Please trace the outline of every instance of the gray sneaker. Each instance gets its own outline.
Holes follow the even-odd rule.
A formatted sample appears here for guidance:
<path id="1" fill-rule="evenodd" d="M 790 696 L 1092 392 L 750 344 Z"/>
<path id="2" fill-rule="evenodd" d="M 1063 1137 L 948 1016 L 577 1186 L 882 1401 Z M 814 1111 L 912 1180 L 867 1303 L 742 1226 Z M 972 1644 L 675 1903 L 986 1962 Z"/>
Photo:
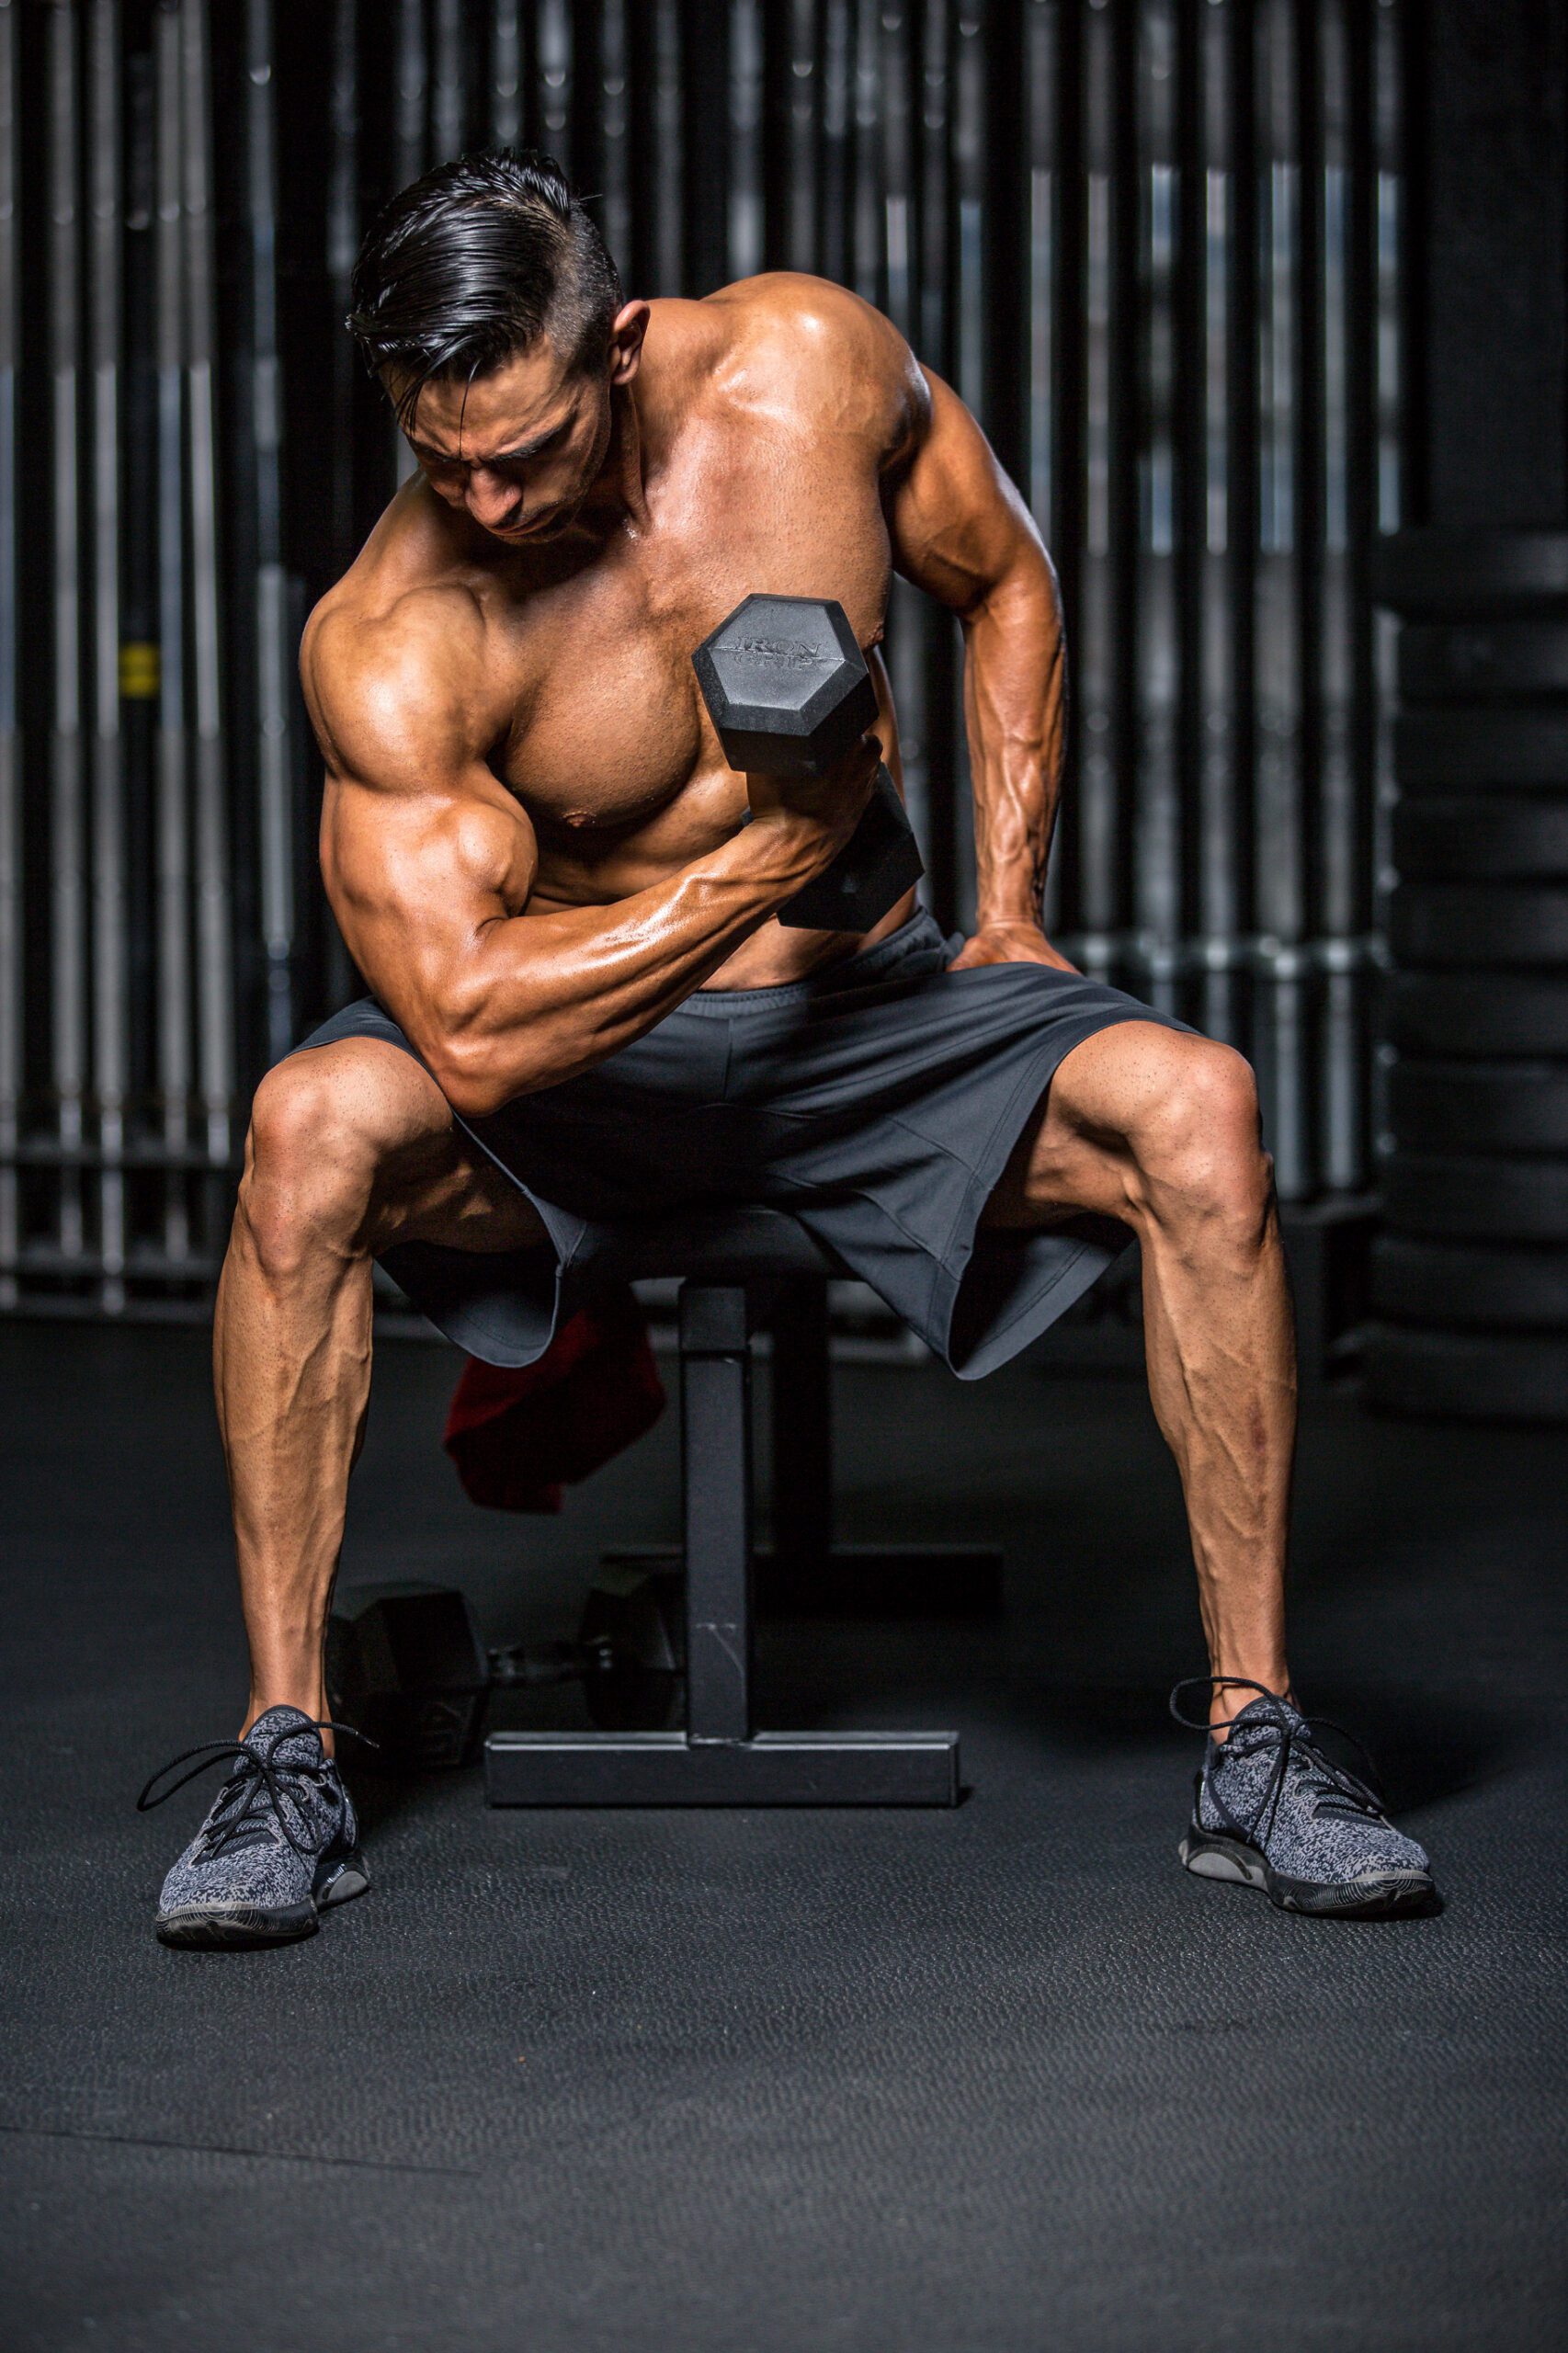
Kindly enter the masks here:
<path id="1" fill-rule="evenodd" d="M 148 1811 L 223 1756 L 236 1760 L 195 1839 L 176 1863 L 164 1883 L 154 1927 L 159 1939 L 170 1945 L 230 1948 L 287 1942 L 315 1932 L 320 1910 L 364 1893 L 370 1883 L 358 1848 L 356 1813 L 335 1761 L 324 1754 L 316 1722 L 294 1708 L 277 1705 L 259 1717 L 241 1743 L 215 1743 L 178 1756 L 150 1779 L 137 1802 L 139 1811 Z M 165 1775 L 193 1757 L 202 1760 L 155 1797 L 152 1793 Z"/>
<path id="2" fill-rule="evenodd" d="M 1203 1766 L 1196 1777 L 1193 1818 L 1177 1851 L 1186 1868 L 1197 1876 L 1260 1888 L 1280 1909 L 1345 1918 L 1397 1917 L 1437 1909 L 1437 1894 L 1426 1851 L 1388 1822 L 1369 1784 L 1332 1761 L 1319 1743 L 1318 1727 L 1340 1732 L 1323 1718 L 1307 1718 L 1288 1699 L 1236 1677 L 1237 1688 L 1259 1693 L 1230 1721 L 1227 1740 L 1209 1739 Z M 1177 1684 L 1171 1699 L 1171 1714 L 1190 1729 L 1208 1729 L 1205 1722 L 1181 1713 L 1177 1700 L 1187 1688 L 1213 1689 L 1210 1677 Z"/>

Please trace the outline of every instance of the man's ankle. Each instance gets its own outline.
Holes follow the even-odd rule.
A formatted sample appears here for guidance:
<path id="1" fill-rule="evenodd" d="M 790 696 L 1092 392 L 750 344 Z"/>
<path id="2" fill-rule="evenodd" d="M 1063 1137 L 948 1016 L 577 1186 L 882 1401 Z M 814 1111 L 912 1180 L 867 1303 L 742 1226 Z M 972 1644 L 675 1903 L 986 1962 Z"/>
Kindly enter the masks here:
<path id="1" fill-rule="evenodd" d="M 1266 1693 L 1295 1704 L 1290 1674 L 1282 1665 L 1269 1671 L 1248 1675 L 1237 1670 L 1215 1675 L 1210 1707 L 1210 1736 L 1223 1744 L 1231 1723 L 1247 1706 Z"/>
<path id="2" fill-rule="evenodd" d="M 285 1706 L 296 1710 L 321 1726 L 327 1714 L 325 1697 L 318 1683 L 313 1688 L 303 1681 L 277 1686 L 253 1687 L 239 1738 L 244 1739 L 260 1717 L 272 1708 Z M 327 1729 L 322 1729 L 320 1734 L 324 1749 L 328 1756 L 334 1753 L 333 1733 Z"/>

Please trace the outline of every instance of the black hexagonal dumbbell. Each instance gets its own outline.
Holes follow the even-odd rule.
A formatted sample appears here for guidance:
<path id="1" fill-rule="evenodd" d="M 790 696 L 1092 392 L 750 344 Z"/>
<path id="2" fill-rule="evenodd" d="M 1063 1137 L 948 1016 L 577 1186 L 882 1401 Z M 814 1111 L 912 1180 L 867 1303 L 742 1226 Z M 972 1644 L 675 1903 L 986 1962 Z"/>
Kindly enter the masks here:
<path id="1" fill-rule="evenodd" d="M 460 1590 L 407 1582 L 346 1589 L 338 1596 L 329 1621 L 326 1652 L 327 1708 L 333 1721 L 361 1732 L 370 1746 L 358 1761 L 399 1773 L 471 1765 L 478 1756 L 492 1689 L 581 1682 L 590 1720 L 605 1729 L 659 1730 L 668 1725 L 678 1706 L 684 1671 L 682 1592 L 678 1573 L 604 1572 L 586 1598 L 577 1640 L 486 1649 L 472 1607 Z"/>
<path id="2" fill-rule="evenodd" d="M 701 690 L 729 764 L 737 770 L 792 779 L 817 777 L 829 771 L 872 726 L 879 713 L 874 683 L 843 608 L 835 601 L 753 593 L 698 648 L 693 660 Z M 880 766 L 869 801 L 854 834 L 830 867 L 778 910 L 778 921 L 788 926 L 859 931 L 869 930 L 922 876 L 924 863 L 904 808 L 886 767 Z"/>

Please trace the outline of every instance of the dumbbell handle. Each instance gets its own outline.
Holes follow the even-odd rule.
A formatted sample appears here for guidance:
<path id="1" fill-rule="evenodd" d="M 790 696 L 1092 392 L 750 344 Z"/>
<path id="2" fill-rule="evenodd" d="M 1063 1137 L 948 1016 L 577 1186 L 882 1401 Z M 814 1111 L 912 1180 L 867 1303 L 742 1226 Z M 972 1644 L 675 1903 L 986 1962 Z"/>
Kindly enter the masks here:
<path id="1" fill-rule="evenodd" d="M 608 1637 L 588 1643 L 558 1641 L 537 1646 L 514 1645 L 488 1651 L 492 1685 L 495 1688 L 541 1688 L 580 1680 L 589 1674 L 608 1672 L 613 1663 L 613 1648 Z"/>
<path id="2" fill-rule="evenodd" d="M 851 836 L 824 870 L 778 909 L 778 921 L 786 927 L 869 930 L 921 878 L 923 864 L 906 810 L 885 764 L 879 764 L 869 798 Z M 890 879 L 881 904 L 869 918 L 864 909 L 846 919 L 845 902 L 859 894 L 863 877 L 885 866 Z"/>

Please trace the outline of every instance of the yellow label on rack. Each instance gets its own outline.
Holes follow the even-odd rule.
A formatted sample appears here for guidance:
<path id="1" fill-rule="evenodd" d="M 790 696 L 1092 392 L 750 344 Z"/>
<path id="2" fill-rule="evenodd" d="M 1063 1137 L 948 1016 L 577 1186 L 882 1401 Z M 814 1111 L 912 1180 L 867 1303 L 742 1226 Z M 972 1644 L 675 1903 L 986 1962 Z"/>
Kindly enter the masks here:
<path id="1" fill-rule="evenodd" d="M 159 644 L 150 642 L 125 642 L 120 645 L 119 665 L 119 691 L 122 698 L 129 699 L 156 699 L 160 690 L 161 668 Z"/>

